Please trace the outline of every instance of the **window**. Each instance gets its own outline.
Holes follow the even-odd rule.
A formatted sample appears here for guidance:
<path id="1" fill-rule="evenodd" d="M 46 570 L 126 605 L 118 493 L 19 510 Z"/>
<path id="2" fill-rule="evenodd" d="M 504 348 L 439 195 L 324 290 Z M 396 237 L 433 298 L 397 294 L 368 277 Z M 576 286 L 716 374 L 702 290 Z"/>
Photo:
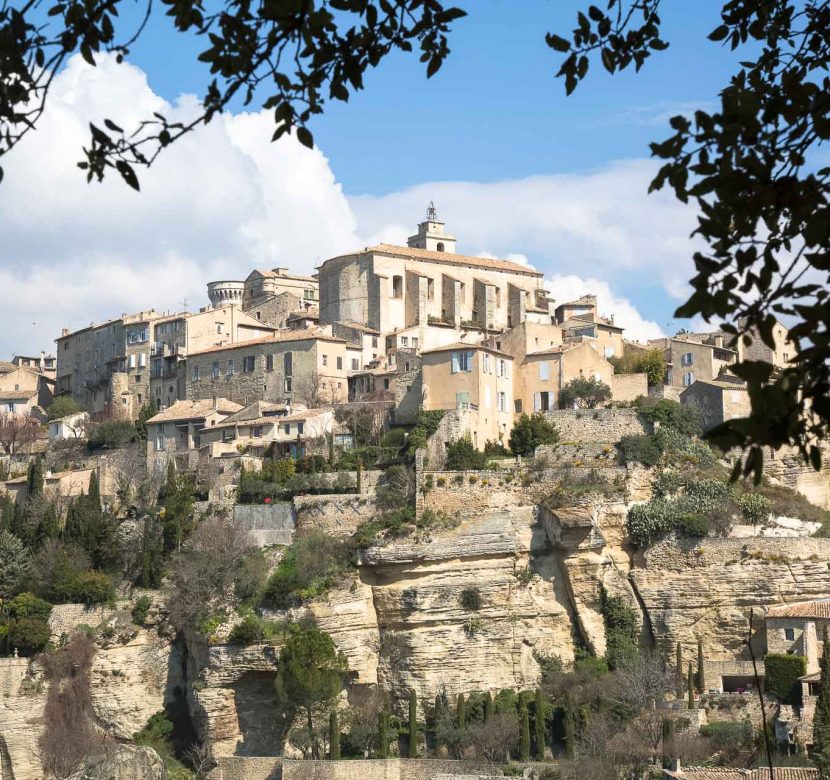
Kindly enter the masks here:
<path id="1" fill-rule="evenodd" d="M 358 370 L 359 368 L 359 360 L 355 358 L 352 358 L 351 362 L 351 366 L 352 370 Z"/>
<path id="2" fill-rule="evenodd" d="M 140 353 L 138 357 L 138 363 L 139 367 L 145 367 L 146 365 L 147 356 L 146 353 Z"/>
<path id="3" fill-rule="evenodd" d="M 514 401 L 514 412 L 518 414 L 522 412 L 522 401 L 521 399 L 517 399 L 515 400 Z"/>
<path id="4" fill-rule="evenodd" d="M 372 336 L 372 347 L 377 349 L 378 345 L 378 337 L 376 336 Z"/>
<path id="5" fill-rule="evenodd" d="M 234 433 L 233 429 L 230 428 L 223 430 L 222 437 L 224 442 L 228 442 L 234 440 Z"/>
<path id="6" fill-rule="evenodd" d="M 693 372 L 687 372 L 683 374 L 683 385 L 687 387 L 691 385 L 695 382 L 695 376 Z"/>
<path id="7" fill-rule="evenodd" d="M 282 425 L 284 434 L 289 435 L 291 431 L 291 427 L 290 423 L 289 423 Z"/>
<path id="8" fill-rule="evenodd" d="M 245 356 L 243 359 L 243 372 L 248 373 L 255 371 L 255 356 L 251 355 L 252 356 Z"/>
<path id="9" fill-rule="evenodd" d="M 293 392 L 292 391 L 292 379 L 289 377 L 284 380 L 284 392 L 289 393 Z"/>
<path id="10" fill-rule="evenodd" d="M 419 341 L 417 337 L 412 337 L 412 345 L 413 349 L 417 349 L 418 347 Z"/>
<path id="11" fill-rule="evenodd" d="M 458 409 L 469 409 L 470 405 L 469 394 L 468 392 L 460 392 L 456 394 L 456 405 Z"/>
<path id="12" fill-rule="evenodd" d="M 217 323 L 216 324 L 216 333 L 218 334 L 222 334 L 223 332 L 223 323 L 219 322 Z"/>
<path id="13" fill-rule="evenodd" d="M 343 366 L 343 358 L 338 356 L 336 359 L 336 367 L 338 370 L 342 370 Z"/>
<path id="14" fill-rule="evenodd" d="M 220 375 L 220 365 L 219 361 L 214 361 L 212 367 L 212 379 L 218 379 Z"/>
<path id="15" fill-rule="evenodd" d="M 262 436 L 262 426 L 254 426 L 252 429 L 252 437 L 255 438 L 261 438 Z"/>
<path id="16" fill-rule="evenodd" d="M 228 377 L 233 376 L 234 374 L 234 361 L 233 359 L 229 359 L 227 363 L 227 370 L 226 372 Z"/>
<path id="17" fill-rule="evenodd" d="M 325 353 L 321 355 L 322 366 L 327 366 L 328 364 L 328 357 Z"/>
<path id="18" fill-rule="evenodd" d="M 542 381 L 546 381 L 550 379 L 549 361 L 541 361 L 539 364 L 539 379 Z"/>
<path id="19" fill-rule="evenodd" d="M 289 352 L 285 352 L 283 359 L 283 372 L 286 377 L 291 377 L 293 374 L 293 353 Z"/>
<path id="20" fill-rule="evenodd" d="M 266 371 L 273 371 L 274 365 L 274 355 L 270 354 L 266 356 Z"/>
<path id="21" fill-rule="evenodd" d="M 256 318 L 257 320 L 261 320 L 261 313 L 262 312 L 258 311 L 256 313 Z"/>
<path id="22" fill-rule="evenodd" d="M 430 278 L 427 278 L 427 296 L 429 300 L 434 300 L 434 280 Z"/>
<path id="23" fill-rule="evenodd" d="M 682 365 L 688 366 L 693 365 L 694 358 L 693 353 L 687 352 L 682 357 Z"/>
<path id="24" fill-rule="evenodd" d="M 451 359 L 451 373 L 468 372 L 472 371 L 473 353 L 470 351 L 463 351 L 461 352 L 453 352 Z"/>
<path id="25" fill-rule="evenodd" d="M 130 354 L 128 360 L 128 368 L 132 369 L 136 367 L 136 355 L 134 354 Z"/>
<path id="26" fill-rule="evenodd" d="M 436 246 L 438 252 L 444 252 L 445 250 L 445 246 L 443 242 L 438 242 Z"/>
<path id="27" fill-rule="evenodd" d="M 403 288 L 403 281 L 401 275 L 394 275 L 392 282 L 392 296 L 394 299 L 398 299 L 402 298 Z"/>
<path id="28" fill-rule="evenodd" d="M 154 447 L 155 451 L 164 451 L 164 440 L 162 435 L 156 435 L 154 441 Z"/>
<path id="29" fill-rule="evenodd" d="M 554 404 L 554 393 L 547 391 L 534 393 L 534 412 L 543 411 L 548 411 L 552 409 Z"/>
<path id="30" fill-rule="evenodd" d="M 297 433 L 301 435 L 304 433 L 304 423 L 300 421 L 297 425 Z"/>
<path id="31" fill-rule="evenodd" d="M 508 365 L 506 359 L 497 359 L 497 376 L 502 377 L 508 377 Z"/>
<path id="32" fill-rule="evenodd" d="M 483 373 L 491 373 L 490 364 L 490 355 L 487 353 L 482 353 L 482 369 Z"/>
<path id="33" fill-rule="evenodd" d="M 408 345 L 408 337 L 404 336 L 402 336 L 400 340 L 402 348 L 403 347 L 407 347 Z"/>
<path id="34" fill-rule="evenodd" d="M 788 641 L 795 641 L 795 628 L 785 628 L 785 639 Z"/>
<path id="35" fill-rule="evenodd" d="M 383 382 L 384 384 L 384 389 L 388 390 L 389 388 L 389 380 L 388 378 L 384 378 Z"/>
<path id="36" fill-rule="evenodd" d="M 504 392 L 498 392 L 497 396 L 498 398 L 498 412 L 507 412 L 507 394 Z"/>

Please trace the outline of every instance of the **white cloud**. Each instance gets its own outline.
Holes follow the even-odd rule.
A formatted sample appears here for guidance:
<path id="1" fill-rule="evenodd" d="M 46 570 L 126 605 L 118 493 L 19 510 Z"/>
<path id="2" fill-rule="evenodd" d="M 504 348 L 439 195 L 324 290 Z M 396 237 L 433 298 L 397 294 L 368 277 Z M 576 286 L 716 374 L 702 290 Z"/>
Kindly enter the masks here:
<path id="1" fill-rule="evenodd" d="M 6 328 L 0 334 L 0 355 L 51 348 L 62 326 L 79 327 L 131 310 L 178 308 L 186 296 L 192 309 L 206 304 L 205 283 L 215 278 L 244 278 L 252 268 L 282 265 L 307 273 L 327 257 L 381 241 L 401 243 L 412 234 L 429 201 L 434 199 L 462 253 L 495 255 L 534 265 L 555 281 L 575 277 L 591 282 L 621 321 L 629 320 L 632 335 L 651 333 L 656 326 L 637 315 L 638 289 L 682 299 L 690 272 L 692 214 L 667 193 L 645 194 L 655 164 L 646 160 L 621 161 L 584 174 L 547 175 L 492 183 L 448 182 L 427 183 L 381 196 L 345 196 L 321 150 L 307 150 L 290 137 L 271 144 L 272 120 L 266 113 L 225 115 L 168 149 L 151 171 L 139 171 L 142 193 L 132 192 L 114 173 L 102 184 L 88 184 L 76 165 L 88 136 L 88 122 L 101 123 L 106 116 L 128 129 L 156 110 L 178 120 L 193 115 L 197 100 L 185 95 L 171 105 L 154 93 L 140 69 L 103 57 L 95 69 L 75 57 L 55 80 L 44 122 L 4 162 L 6 176 L 0 188 L 0 289 L 4 294 Z M 564 288 L 553 288 L 555 298 L 565 300 Z M 666 302 L 667 314 L 677 301 Z"/>
<path id="2" fill-rule="evenodd" d="M 557 302 L 563 303 L 577 298 L 585 294 L 593 294 L 597 296 L 597 305 L 600 316 L 613 316 L 615 324 L 625 329 L 624 337 L 629 340 L 636 340 L 644 342 L 650 339 L 659 338 L 666 334 L 656 322 L 644 318 L 629 300 L 614 293 L 606 282 L 593 278 L 584 278 L 574 275 L 555 275 L 546 281 Z"/>

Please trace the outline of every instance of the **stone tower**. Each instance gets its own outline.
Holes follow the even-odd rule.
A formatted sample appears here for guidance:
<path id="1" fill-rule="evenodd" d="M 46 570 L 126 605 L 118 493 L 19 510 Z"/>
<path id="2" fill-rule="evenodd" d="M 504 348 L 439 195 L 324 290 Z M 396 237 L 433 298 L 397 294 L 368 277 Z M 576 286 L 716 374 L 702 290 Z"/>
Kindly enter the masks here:
<path id="1" fill-rule="evenodd" d="M 408 238 L 407 243 L 409 247 L 454 254 L 456 250 L 456 238 L 444 233 L 445 223 L 439 220 L 436 210 L 431 201 L 426 213 L 426 219 L 418 225 L 418 233 Z"/>
<path id="2" fill-rule="evenodd" d="M 230 305 L 241 308 L 244 289 L 244 282 L 240 281 L 233 281 L 223 280 L 218 281 L 209 282 L 207 286 L 208 290 L 208 295 L 212 308 Z"/>

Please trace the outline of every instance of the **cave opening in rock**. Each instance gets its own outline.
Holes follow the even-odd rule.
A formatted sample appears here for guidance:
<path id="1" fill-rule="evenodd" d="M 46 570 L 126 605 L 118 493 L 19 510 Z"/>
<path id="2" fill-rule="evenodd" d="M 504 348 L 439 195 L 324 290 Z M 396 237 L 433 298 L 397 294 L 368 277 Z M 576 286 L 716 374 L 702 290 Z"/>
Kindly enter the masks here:
<path id="1" fill-rule="evenodd" d="M 276 672 L 267 671 L 249 671 L 242 675 L 233 685 L 234 699 L 240 736 L 236 745 L 235 754 L 242 756 L 275 756 L 281 754 L 285 738 L 285 733 L 290 721 L 279 704 L 275 689 Z"/>

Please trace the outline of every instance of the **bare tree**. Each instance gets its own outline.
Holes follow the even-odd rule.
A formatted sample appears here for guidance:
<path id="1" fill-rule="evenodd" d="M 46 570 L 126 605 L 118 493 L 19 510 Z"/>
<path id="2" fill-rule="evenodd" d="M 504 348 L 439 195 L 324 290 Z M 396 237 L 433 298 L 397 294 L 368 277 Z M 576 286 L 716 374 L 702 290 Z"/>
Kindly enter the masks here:
<path id="1" fill-rule="evenodd" d="M 495 713 L 484 723 L 476 724 L 468 730 L 467 741 L 475 750 L 477 756 L 493 763 L 507 762 L 516 750 L 519 742 L 519 728 L 518 719 L 514 714 L 502 713 Z"/>
<path id="2" fill-rule="evenodd" d="M 308 409 L 315 409 L 331 405 L 343 399 L 337 398 L 337 389 L 332 378 L 322 377 L 315 371 L 302 377 L 295 379 L 292 401 L 304 404 Z"/>
<path id="3" fill-rule="evenodd" d="M 26 415 L 9 412 L 0 414 L 0 445 L 8 456 L 15 454 L 38 439 L 44 432 L 43 428 L 36 419 Z"/>
<path id="4" fill-rule="evenodd" d="M 136 508 L 138 514 L 143 514 L 150 510 L 156 503 L 159 491 L 165 478 L 164 474 L 147 470 L 146 455 L 143 445 L 136 444 L 107 454 L 105 472 L 108 476 L 107 484 L 102 486 L 102 490 L 112 491 L 122 509 Z"/>
<path id="5" fill-rule="evenodd" d="M 385 708 L 385 699 L 382 693 L 377 687 L 355 687 L 349 694 L 349 701 L 350 705 L 343 720 L 343 725 L 349 734 L 351 744 L 360 747 L 363 751 L 364 757 L 368 758 L 369 754 L 378 745 L 378 716 Z"/>
<path id="6" fill-rule="evenodd" d="M 612 695 L 614 700 L 635 712 L 643 711 L 652 704 L 663 701 L 668 693 L 674 690 L 676 683 L 676 675 L 673 669 L 656 654 L 649 653 L 636 656 L 626 660 L 621 664 L 615 677 L 615 687 Z"/>
<path id="7" fill-rule="evenodd" d="M 185 757 L 195 773 L 197 780 L 205 780 L 210 772 L 216 765 L 210 744 L 206 741 L 194 743 L 185 751 Z"/>

